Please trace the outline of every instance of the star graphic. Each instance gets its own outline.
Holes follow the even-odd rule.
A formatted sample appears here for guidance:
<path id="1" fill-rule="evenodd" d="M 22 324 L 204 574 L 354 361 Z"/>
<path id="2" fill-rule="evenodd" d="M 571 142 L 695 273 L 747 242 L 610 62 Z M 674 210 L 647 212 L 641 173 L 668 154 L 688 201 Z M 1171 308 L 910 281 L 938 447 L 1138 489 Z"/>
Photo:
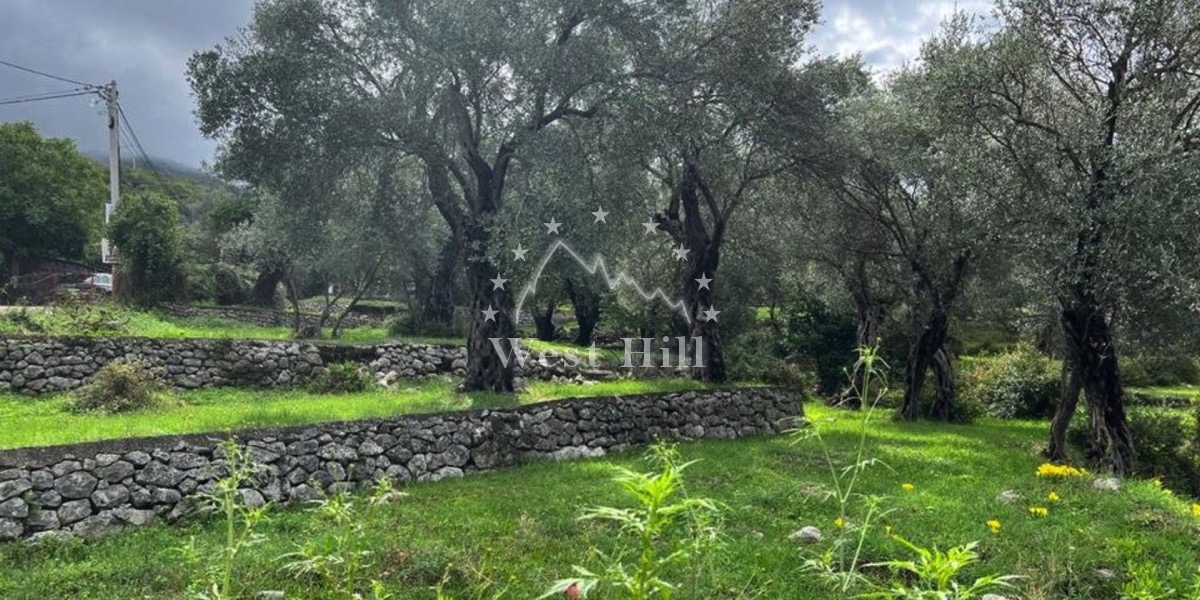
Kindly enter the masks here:
<path id="1" fill-rule="evenodd" d="M 606 223 L 606 217 L 609 212 L 605 211 L 600 206 L 597 211 L 591 213 L 595 218 L 594 224 L 595 223 L 603 222 Z"/>
<path id="2" fill-rule="evenodd" d="M 493 309 L 492 305 L 489 305 L 489 309 L 481 311 L 485 316 L 485 321 L 495 321 L 495 316 L 499 311 Z"/>
<path id="3" fill-rule="evenodd" d="M 526 260 L 525 255 L 530 251 L 522 248 L 519 242 L 517 249 L 512 251 L 515 256 L 515 260 L 522 260 L 522 261 Z"/>
<path id="4" fill-rule="evenodd" d="M 710 278 L 707 278 L 706 274 L 702 273 L 702 277 L 694 280 L 699 284 L 698 289 L 710 289 L 709 284 L 714 280 Z"/>
<path id="5" fill-rule="evenodd" d="M 689 252 L 690 254 L 690 249 L 686 249 L 681 242 L 680 248 L 672 250 L 676 256 L 676 260 L 685 260 Z"/>
<path id="6" fill-rule="evenodd" d="M 657 234 L 658 232 L 657 228 L 660 224 L 651 220 L 642 224 L 646 229 L 646 234 Z"/>
<path id="7" fill-rule="evenodd" d="M 557 230 L 562 224 L 556 222 L 553 216 L 551 222 L 543 224 L 548 228 L 548 234 L 552 233 L 557 234 L 561 233 Z"/>
<path id="8" fill-rule="evenodd" d="M 710 308 L 702 312 L 705 318 L 705 321 L 716 322 L 718 321 L 717 316 L 721 311 L 714 310 L 711 306 Z"/>
<path id="9" fill-rule="evenodd" d="M 498 290 L 504 290 L 504 284 L 510 280 L 502 278 L 499 273 L 496 278 L 490 280 L 494 285 L 493 291 Z"/>

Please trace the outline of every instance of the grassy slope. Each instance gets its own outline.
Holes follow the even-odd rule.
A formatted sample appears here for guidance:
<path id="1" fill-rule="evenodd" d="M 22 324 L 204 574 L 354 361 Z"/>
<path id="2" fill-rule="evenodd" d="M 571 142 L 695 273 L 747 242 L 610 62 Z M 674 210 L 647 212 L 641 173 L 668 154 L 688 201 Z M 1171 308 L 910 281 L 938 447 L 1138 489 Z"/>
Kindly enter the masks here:
<path id="1" fill-rule="evenodd" d="M 871 454 L 891 466 L 872 468 L 862 486 L 863 493 L 885 495 L 894 532 L 922 545 L 950 546 L 980 539 L 984 562 L 966 574 L 1011 573 L 1028 577 L 1021 584 L 1022 598 L 1115 598 L 1116 581 L 1103 581 L 1095 571 L 1108 567 L 1122 574 L 1130 560 L 1193 572 L 1200 541 L 1196 537 L 1197 523 L 1186 505 L 1146 482 L 1130 482 L 1118 493 L 1091 490 L 1087 480 L 1054 484 L 1036 479 L 1035 447 L 1044 435 L 1045 424 L 987 421 L 973 426 L 880 423 L 871 427 Z M 495 581 L 514 583 L 506 599 L 523 600 L 537 596 L 551 580 L 569 575 L 571 563 L 587 562 L 589 545 L 614 550 L 611 528 L 575 521 L 582 507 L 594 504 L 629 505 L 608 480 L 611 465 L 644 466 L 635 454 L 588 461 L 535 464 L 477 477 L 408 487 L 409 497 L 385 509 L 370 535 L 379 563 L 371 575 L 385 580 L 397 598 L 435 598 L 432 588 L 449 570 L 454 598 L 472 598 L 466 591 L 478 568 Z M 792 447 L 785 438 L 692 443 L 680 447 L 685 458 L 701 460 L 688 471 L 688 491 L 720 500 L 725 508 L 725 548 L 712 560 L 713 577 L 685 586 L 682 598 L 773 598 L 824 599 L 837 597 L 800 569 L 801 561 L 829 545 L 802 547 L 786 538 L 801 525 L 816 524 L 830 534 L 834 505 L 804 491 L 829 480 L 812 440 Z M 216 523 L 206 522 L 179 529 L 156 527 L 128 532 L 101 542 L 30 548 L 17 544 L 0 547 L 0 598 L 178 598 L 194 573 L 180 564 L 173 550 L 193 535 L 204 548 L 214 548 L 221 535 Z M 307 510 L 279 509 L 262 530 L 268 540 L 243 560 L 239 579 L 246 598 L 263 589 L 286 589 L 293 598 L 326 597 L 317 584 L 280 573 L 277 558 L 323 527 Z M 844 463 L 852 460 L 854 438 L 851 415 L 812 407 L 836 458 Z M 867 537 L 867 560 L 904 557 L 904 551 L 877 528 Z M 1024 499 L 1011 505 L 996 504 L 995 495 L 1008 488 L 1020 492 Z M 1049 507 L 1048 517 L 1032 517 L 1026 509 L 1033 504 Z M 1001 532 L 991 535 L 984 522 L 993 516 L 1002 522 Z M 1053 488 L 1063 498 L 1056 503 L 1044 499 Z M 902 492 L 904 482 L 914 483 L 915 492 Z"/>
<path id="2" fill-rule="evenodd" d="M 295 425 L 326 421 L 364 419 L 396 415 L 500 406 L 544 401 L 571 396 L 615 395 L 693 389 L 700 385 L 690 380 L 623 380 L 584 385 L 532 382 L 519 397 L 482 393 L 461 394 L 453 389 L 456 383 L 442 378 L 399 382 L 396 389 L 345 395 L 312 394 L 301 390 L 249 390 L 225 388 L 182 392 L 170 395 L 161 408 L 118 415 L 69 413 L 70 395 L 31 397 L 0 393 L 0 448 L 49 445 L 105 439 L 216 431 L 238 428 Z"/>

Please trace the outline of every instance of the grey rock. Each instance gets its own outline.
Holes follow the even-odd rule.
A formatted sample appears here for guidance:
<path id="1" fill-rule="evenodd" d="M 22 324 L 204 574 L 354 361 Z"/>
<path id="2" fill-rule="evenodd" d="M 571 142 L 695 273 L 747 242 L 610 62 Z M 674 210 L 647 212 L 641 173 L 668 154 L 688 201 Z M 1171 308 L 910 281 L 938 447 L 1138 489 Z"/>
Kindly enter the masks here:
<path id="1" fill-rule="evenodd" d="M 116 509 L 112 511 L 112 515 L 118 520 L 127 524 L 135 526 L 143 526 L 152 523 L 156 518 L 156 513 L 151 510 L 142 510 L 127 507 Z"/>
<path id="2" fill-rule="evenodd" d="M 178 485 L 185 475 L 180 471 L 160 462 L 151 462 L 140 471 L 135 477 L 135 481 L 144 485 L 152 485 L 162 487 L 172 487 Z"/>
<path id="3" fill-rule="evenodd" d="M 41 491 L 52 489 L 54 480 L 54 475 L 50 471 L 44 470 L 38 470 L 32 472 L 30 475 L 30 481 L 33 485 L 33 489 Z"/>
<path id="4" fill-rule="evenodd" d="M 60 529 L 61 525 L 57 513 L 53 510 L 41 510 L 36 515 L 26 520 L 25 524 L 28 530 L 32 532 L 48 531 Z"/>
<path id="5" fill-rule="evenodd" d="M 25 519 L 29 514 L 29 506 L 23 499 L 16 497 L 0 503 L 0 518 Z"/>
<path id="6" fill-rule="evenodd" d="M 470 459 L 471 453 L 466 447 L 456 444 L 451 446 L 444 452 L 440 456 L 443 463 L 451 467 L 461 467 L 466 465 Z"/>
<path id="7" fill-rule="evenodd" d="M 86 498 L 96 489 L 99 480 L 91 474 L 85 471 L 76 471 L 55 480 L 54 488 L 55 490 L 68 500 Z"/>
<path id="8" fill-rule="evenodd" d="M 125 479 L 134 475 L 135 469 L 131 463 L 124 461 L 115 461 L 107 465 L 99 467 L 95 470 L 95 474 L 103 480 L 112 483 L 117 483 Z"/>
<path id="9" fill-rule="evenodd" d="M 0 481 L 7 481 L 25 478 L 27 473 L 22 469 L 6 469 L 4 470 L 0 470 Z"/>
<path id="10" fill-rule="evenodd" d="M 141 467 L 148 465 L 151 462 L 152 458 L 148 453 L 141 451 L 135 451 L 128 453 L 124 458 L 136 466 Z"/>
<path id="11" fill-rule="evenodd" d="M 24 533 L 24 528 L 21 523 L 7 519 L 0 519 L 0 541 L 9 541 L 19 539 Z"/>
<path id="12" fill-rule="evenodd" d="M 309 502 L 323 499 L 324 495 L 318 490 L 306 484 L 301 484 L 293 487 L 290 493 L 290 500 L 293 502 Z"/>
<path id="13" fill-rule="evenodd" d="M 98 454 L 95 458 L 97 468 L 98 467 L 106 467 L 114 463 L 121 458 L 120 456 L 115 454 Z"/>
<path id="14" fill-rule="evenodd" d="M 997 495 L 996 499 L 997 503 L 1008 504 L 1018 501 L 1021 497 L 1020 494 L 1013 490 L 1004 490 Z"/>
<path id="15" fill-rule="evenodd" d="M 789 539 L 802 542 L 803 543 L 816 543 L 821 541 L 823 536 L 821 530 L 813 526 L 806 526 L 789 535 Z"/>
<path id="16" fill-rule="evenodd" d="M 91 494 L 91 499 L 95 507 L 102 509 L 113 508 L 130 501 L 130 493 L 126 487 L 118 484 L 114 485 L 102 490 L 98 490 Z"/>
<path id="17" fill-rule="evenodd" d="M 8 481 L 0 482 L 0 501 L 6 500 L 13 497 L 23 494 L 33 488 L 32 483 L 28 480 L 22 479 Z"/>
<path id="18" fill-rule="evenodd" d="M 244 488 L 238 490 L 239 497 L 242 504 L 251 508 L 258 508 L 265 505 L 266 501 L 262 494 L 258 491 L 253 489 Z"/>
<path id="19" fill-rule="evenodd" d="M 384 453 L 384 448 L 372 440 L 366 440 L 358 447 L 358 453 L 362 456 L 372 457 L 380 455 Z"/>
<path id="20" fill-rule="evenodd" d="M 52 466 L 51 471 L 57 479 L 81 469 L 83 465 L 78 461 L 74 460 L 64 460 Z"/>
<path id="21" fill-rule="evenodd" d="M 317 456 L 324 460 L 331 460 L 341 462 L 347 462 L 357 460 L 358 455 L 353 449 L 343 445 L 334 443 L 325 445 L 318 450 Z"/>
<path id="22" fill-rule="evenodd" d="M 182 470 L 189 470 L 198 468 L 207 464 L 209 460 L 196 454 L 185 452 L 176 452 L 171 454 L 169 462 L 171 467 Z"/>
<path id="23" fill-rule="evenodd" d="M 77 523 L 72 527 L 72 531 L 76 534 L 86 538 L 94 539 L 110 535 L 119 531 L 122 527 L 122 523 L 111 513 L 101 513 L 101 514 L 90 516 Z"/>
<path id="24" fill-rule="evenodd" d="M 92 506 L 88 499 L 66 502 L 58 508 L 57 515 L 63 526 L 78 522 L 92 514 Z"/>
<path id="25" fill-rule="evenodd" d="M 62 495 L 53 490 L 48 490 L 41 493 L 38 499 L 38 504 L 44 508 L 57 508 L 62 504 L 63 500 Z"/>

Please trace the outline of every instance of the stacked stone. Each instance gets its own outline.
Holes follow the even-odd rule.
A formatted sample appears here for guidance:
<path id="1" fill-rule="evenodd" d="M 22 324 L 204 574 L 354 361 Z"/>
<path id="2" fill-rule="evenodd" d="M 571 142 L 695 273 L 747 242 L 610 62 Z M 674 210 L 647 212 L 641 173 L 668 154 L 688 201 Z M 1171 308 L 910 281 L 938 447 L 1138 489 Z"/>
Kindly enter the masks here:
<path id="1" fill-rule="evenodd" d="M 260 469 L 240 493 L 243 501 L 251 505 L 308 501 L 355 489 L 386 476 L 395 482 L 430 481 L 494 469 L 533 459 L 597 456 L 656 440 L 721 439 L 776 433 L 790 426 L 789 418 L 802 415 L 799 398 L 790 391 L 766 388 L 571 400 L 511 409 L 472 411 L 374 421 L 332 423 L 313 426 L 236 433 L 239 444 Z M 72 446 L 0 451 L 0 539 L 70 534 L 93 536 L 158 520 L 175 521 L 193 511 L 198 497 L 211 490 L 228 469 L 215 436 L 133 439 Z"/>
<path id="2" fill-rule="evenodd" d="M 184 389 L 219 386 L 263 387 L 286 386 L 303 381 L 323 365 L 317 347 L 306 343 L 241 340 L 226 340 L 74 337 L 30 338 L 0 338 L 0 389 L 35 394 L 72 390 L 85 384 L 105 364 L 114 360 L 138 361 L 150 369 L 167 385 Z"/>

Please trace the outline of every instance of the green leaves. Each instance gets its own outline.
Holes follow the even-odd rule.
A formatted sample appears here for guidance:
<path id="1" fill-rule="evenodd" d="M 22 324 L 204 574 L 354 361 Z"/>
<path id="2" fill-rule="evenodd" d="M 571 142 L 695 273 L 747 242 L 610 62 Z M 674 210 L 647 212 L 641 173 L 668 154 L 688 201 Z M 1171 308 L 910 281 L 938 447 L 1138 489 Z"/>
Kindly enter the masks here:
<path id="1" fill-rule="evenodd" d="M 9 263 L 17 256 L 50 256 L 81 260 L 87 252 L 98 253 L 98 236 L 107 192 L 103 172 L 99 166 L 79 153 L 73 142 L 63 139 L 43 139 L 29 122 L 0 124 L 0 252 Z M 2 264 L 0 274 L 6 271 L 10 264 Z"/>
<path id="2" fill-rule="evenodd" d="M 599 506 L 587 509 L 579 519 L 607 522 L 617 525 L 621 534 L 630 538 L 630 548 L 612 558 L 592 549 L 606 566 L 600 574 L 578 565 L 573 568 L 579 577 L 559 580 L 540 599 L 560 594 L 568 598 L 585 598 L 592 589 L 605 585 L 621 590 L 632 600 L 671 599 L 677 586 L 666 578 L 673 568 L 699 557 L 715 543 L 715 517 L 720 513 L 717 505 L 709 499 L 688 497 L 684 491 L 682 473 L 692 462 L 680 462 L 678 453 L 673 446 L 658 444 L 651 448 L 647 459 L 658 468 L 652 472 L 638 472 L 619 467 L 613 479 L 637 505 L 633 508 Z"/>

